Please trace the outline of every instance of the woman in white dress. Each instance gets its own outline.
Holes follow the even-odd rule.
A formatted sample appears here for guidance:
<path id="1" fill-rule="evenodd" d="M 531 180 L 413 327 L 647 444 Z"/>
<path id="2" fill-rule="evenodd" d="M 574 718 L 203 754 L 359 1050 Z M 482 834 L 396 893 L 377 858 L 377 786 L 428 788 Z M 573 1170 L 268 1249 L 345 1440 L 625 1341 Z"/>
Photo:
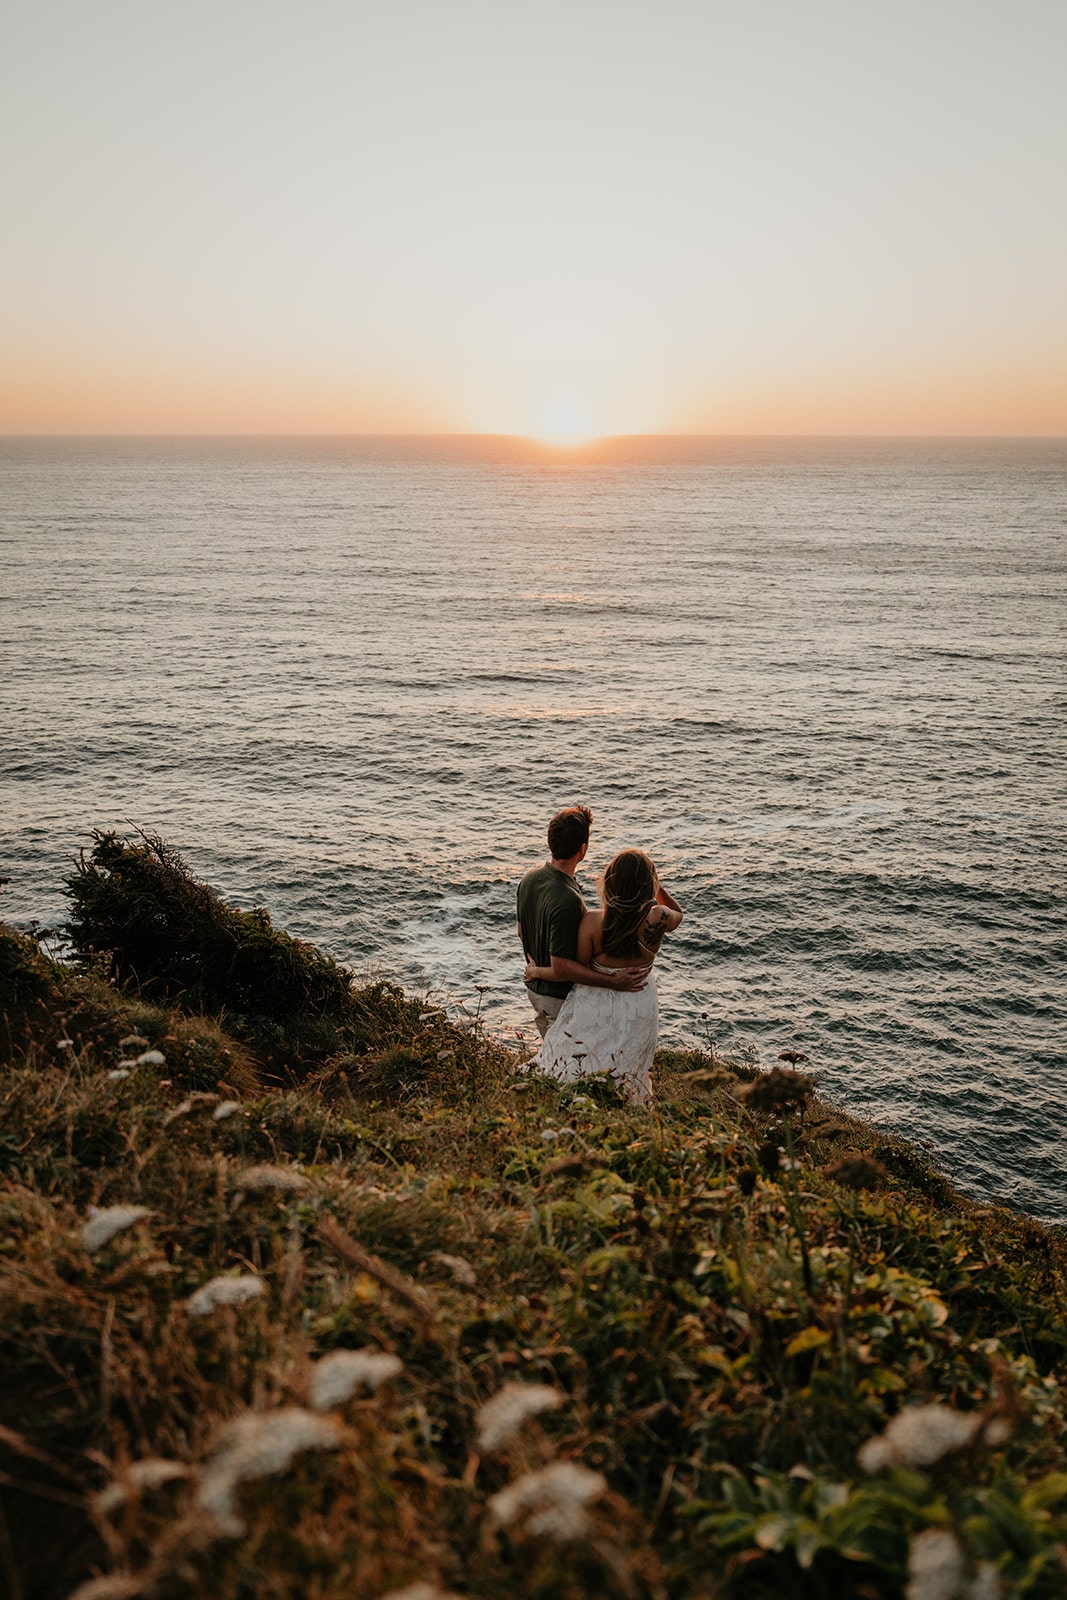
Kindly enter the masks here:
<path id="1" fill-rule="evenodd" d="M 658 1001 L 653 967 L 665 934 L 676 929 L 682 921 L 682 909 L 660 883 L 654 864 L 643 851 L 625 849 L 606 866 L 599 884 L 603 910 L 586 912 L 579 929 L 577 960 L 599 972 L 615 972 L 621 968 L 646 976 L 643 988 L 627 991 L 574 984 L 529 1068 L 567 1082 L 598 1073 L 608 1074 L 636 1104 L 649 1106 L 652 1099 L 650 1075 L 658 1034 Z M 551 977 L 551 970 L 527 964 L 525 981 Z"/>

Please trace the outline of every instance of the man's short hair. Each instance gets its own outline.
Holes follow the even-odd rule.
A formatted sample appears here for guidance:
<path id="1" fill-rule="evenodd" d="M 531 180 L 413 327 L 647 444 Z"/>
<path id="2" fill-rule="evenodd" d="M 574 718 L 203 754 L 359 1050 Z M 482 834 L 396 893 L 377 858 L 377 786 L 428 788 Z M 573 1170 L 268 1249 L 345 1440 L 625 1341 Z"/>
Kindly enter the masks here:
<path id="1" fill-rule="evenodd" d="M 575 806 L 563 810 L 552 818 L 548 826 L 548 843 L 551 855 L 555 859 L 565 861 L 576 855 L 588 841 L 593 814 L 586 806 Z"/>

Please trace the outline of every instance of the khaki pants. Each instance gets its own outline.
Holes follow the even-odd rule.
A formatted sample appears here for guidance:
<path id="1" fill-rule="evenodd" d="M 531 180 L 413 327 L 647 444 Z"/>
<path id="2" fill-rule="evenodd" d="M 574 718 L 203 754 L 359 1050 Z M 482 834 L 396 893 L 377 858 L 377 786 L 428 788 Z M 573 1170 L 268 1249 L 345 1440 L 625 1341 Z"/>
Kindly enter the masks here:
<path id="1" fill-rule="evenodd" d="M 562 1007 L 564 997 L 546 996 L 527 988 L 527 994 L 535 1014 L 535 1023 L 542 1039 L 544 1038 L 552 1021 L 557 1017 Z"/>

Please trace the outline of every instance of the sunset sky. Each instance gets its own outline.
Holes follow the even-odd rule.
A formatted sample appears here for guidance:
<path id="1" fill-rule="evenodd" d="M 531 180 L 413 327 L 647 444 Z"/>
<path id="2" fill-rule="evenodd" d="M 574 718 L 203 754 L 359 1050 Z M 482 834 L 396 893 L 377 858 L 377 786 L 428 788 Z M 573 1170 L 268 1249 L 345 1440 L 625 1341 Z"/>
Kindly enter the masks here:
<path id="1" fill-rule="evenodd" d="M 627 432 L 1067 433 L 1067 7 L 1058 0 L 806 0 L 546 0 L 214 1 L 6 0 L 0 66 L 4 244 L 0 259 L 0 432 L 462 431 L 581 435 Z"/>

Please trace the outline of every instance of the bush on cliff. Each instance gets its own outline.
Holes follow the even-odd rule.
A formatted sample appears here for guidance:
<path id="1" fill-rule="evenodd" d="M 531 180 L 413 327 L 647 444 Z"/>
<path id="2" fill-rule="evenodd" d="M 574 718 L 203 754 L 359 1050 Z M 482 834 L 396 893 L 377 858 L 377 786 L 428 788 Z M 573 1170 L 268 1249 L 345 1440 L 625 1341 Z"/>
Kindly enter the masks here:
<path id="1" fill-rule="evenodd" d="M 65 931 L 82 959 L 98 963 L 113 981 L 148 998 L 168 1001 L 190 1012 L 225 1013 L 227 1027 L 259 1052 L 265 1063 L 300 1075 L 344 1048 L 357 1053 L 384 1043 L 391 1030 L 403 1022 L 408 1005 L 401 990 L 388 983 L 357 989 L 350 972 L 312 945 L 275 928 L 265 909 L 239 910 L 227 905 L 211 887 L 194 879 L 179 854 L 158 837 L 144 832 L 132 840 L 102 831 L 67 883 L 73 909 Z"/>

